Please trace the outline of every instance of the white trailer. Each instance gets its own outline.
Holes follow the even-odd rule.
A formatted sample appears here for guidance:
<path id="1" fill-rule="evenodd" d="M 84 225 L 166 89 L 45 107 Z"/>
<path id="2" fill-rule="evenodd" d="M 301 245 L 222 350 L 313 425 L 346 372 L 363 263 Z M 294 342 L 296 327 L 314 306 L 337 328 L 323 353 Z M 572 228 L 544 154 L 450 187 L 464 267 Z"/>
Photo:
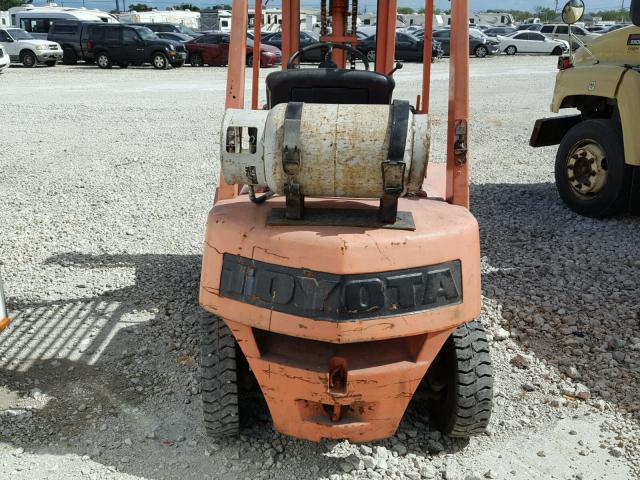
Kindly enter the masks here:
<path id="1" fill-rule="evenodd" d="M 117 23 L 117 19 L 111 14 L 95 9 L 63 7 L 59 7 L 54 2 L 46 6 L 36 7 L 30 4 L 11 8 L 8 11 L 10 19 L 10 24 L 16 27 L 21 28 L 32 34 L 33 37 L 46 40 L 51 24 L 57 21 L 90 21 L 112 23 Z"/>
<path id="2" fill-rule="evenodd" d="M 119 21 L 126 24 L 137 23 L 167 23 L 179 25 L 183 25 L 194 30 L 200 30 L 201 26 L 201 16 L 200 12 L 193 12 L 189 10 L 151 10 L 153 11 L 143 12 L 132 11 L 121 13 L 117 15 Z"/>
<path id="3" fill-rule="evenodd" d="M 7 11 L 0 11 L 0 27 L 4 27 L 9 26 L 11 25 L 9 12 Z"/>

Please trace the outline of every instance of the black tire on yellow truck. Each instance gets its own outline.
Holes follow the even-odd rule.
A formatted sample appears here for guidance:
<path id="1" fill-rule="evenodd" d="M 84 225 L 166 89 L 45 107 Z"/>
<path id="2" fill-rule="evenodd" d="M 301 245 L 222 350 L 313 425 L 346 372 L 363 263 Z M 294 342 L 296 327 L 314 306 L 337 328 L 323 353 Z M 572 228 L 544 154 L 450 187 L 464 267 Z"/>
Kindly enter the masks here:
<path id="1" fill-rule="evenodd" d="M 555 166 L 556 187 L 561 198 L 567 206 L 580 215 L 591 217 L 605 217 L 614 215 L 627 207 L 631 183 L 630 167 L 625 163 L 623 137 L 620 126 L 610 119 L 593 119 L 581 122 L 569 130 L 561 142 L 557 154 Z"/>

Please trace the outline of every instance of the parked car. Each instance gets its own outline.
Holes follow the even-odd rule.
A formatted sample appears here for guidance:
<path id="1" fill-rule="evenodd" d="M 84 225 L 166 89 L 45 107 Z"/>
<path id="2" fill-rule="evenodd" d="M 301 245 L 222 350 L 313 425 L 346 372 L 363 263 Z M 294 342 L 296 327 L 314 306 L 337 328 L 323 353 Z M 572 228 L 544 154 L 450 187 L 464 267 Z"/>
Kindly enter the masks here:
<path id="1" fill-rule="evenodd" d="M 612 32 L 625 27 L 630 26 L 628 25 L 620 24 L 616 24 L 609 27 L 602 32 L 599 33 L 604 34 Z"/>
<path id="2" fill-rule="evenodd" d="M 569 50 L 569 43 L 562 40 L 551 39 L 538 32 L 528 31 L 516 31 L 510 35 L 504 36 L 498 36 L 497 39 L 500 43 L 500 49 L 508 55 L 514 55 L 517 53 L 542 53 L 554 55 L 561 55 Z"/>
<path id="3" fill-rule="evenodd" d="M 396 40 L 395 59 L 398 60 L 422 62 L 423 58 L 424 40 L 413 35 L 401 32 L 396 32 Z M 366 55 L 368 61 L 371 63 L 375 62 L 376 56 L 376 34 L 358 42 L 357 48 Z M 434 41 L 432 48 L 432 59 L 441 58 L 444 53 L 440 41 Z"/>
<path id="4" fill-rule="evenodd" d="M 165 69 L 171 66 L 177 69 L 183 65 L 187 57 L 187 51 L 182 43 L 159 38 L 148 28 L 139 26 L 122 24 L 104 24 L 90 29 L 85 56 L 90 59 L 95 61 L 100 68 L 109 70 L 114 64 L 123 68 L 134 65 L 152 64 L 155 69 Z"/>
<path id="5" fill-rule="evenodd" d="M 227 65 L 228 61 L 230 37 L 228 33 L 220 32 L 201 36 L 185 44 L 188 54 L 188 61 L 192 66 L 197 67 L 206 65 L 215 66 Z M 263 43 L 260 47 L 260 67 L 270 67 L 280 63 L 282 59 L 280 50 L 272 45 L 268 45 Z M 247 47 L 246 60 L 247 66 L 253 66 L 253 41 L 247 38 Z"/>
<path id="6" fill-rule="evenodd" d="M 148 28 L 152 31 L 156 33 L 163 32 L 171 32 L 183 34 L 188 35 L 192 37 L 196 37 L 200 35 L 200 34 L 192 29 L 180 24 L 162 23 L 134 23 L 128 25 L 142 26 Z"/>
<path id="7" fill-rule="evenodd" d="M 0 28 L 0 42 L 9 56 L 12 62 L 19 62 L 28 68 L 34 67 L 39 63 L 43 63 L 48 66 L 53 67 L 58 61 L 62 59 L 62 50 L 59 44 L 46 40 L 36 39 L 23 29 L 13 28 Z"/>
<path id="8" fill-rule="evenodd" d="M 511 27 L 493 27 L 488 29 L 483 32 L 486 35 L 490 37 L 505 36 L 510 34 L 516 31 L 516 29 Z"/>
<path id="9" fill-rule="evenodd" d="M 500 44 L 498 40 L 487 36 L 475 29 L 471 29 L 469 37 L 469 49 L 470 53 L 478 58 L 484 58 L 490 55 L 496 54 L 500 52 Z M 448 28 L 441 30 L 437 30 L 433 32 L 433 38 L 441 43 L 443 51 L 446 56 L 450 55 L 450 38 L 451 32 Z"/>
<path id="10" fill-rule="evenodd" d="M 525 30 L 528 31 L 540 31 L 544 25 L 545 24 L 539 23 L 533 23 L 529 24 L 525 24 L 519 25 L 516 29 L 516 30 L 521 31 Z"/>
<path id="11" fill-rule="evenodd" d="M 2 73 L 5 69 L 9 67 L 10 63 L 10 58 L 8 54 L 2 45 L 0 45 L 0 73 Z"/>
<path id="12" fill-rule="evenodd" d="M 180 33 L 172 32 L 155 32 L 158 37 L 163 39 L 170 40 L 178 42 L 186 43 L 194 39 L 195 37 L 188 35 Z"/>
<path id="13" fill-rule="evenodd" d="M 320 42 L 320 37 L 316 32 L 300 31 L 299 44 L 301 49 L 310 45 Z M 262 43 L 276 47 L 281 50 L 282 46 L 282 32 L 276 32 L 266 37 L 262 37 Z M 323 51 L 319 49 L 311 51 L 300 59 L 301 62 L 318 62 L 324 59 Z M 288 62 L 288 59 L 284 60 Z"/>
<path id="14" fill-rule="evenodd" d="M 540 33 L 541 33 L 549 38 L 570 42 L 569 31 L 569 26 L 566 24 L 550 24 L 542 26 Z M 573 25 L 571 29 L 572 34 L 583 42 L 587 44 L 600 36 L 599 34 L 594 33 L 590 33 L 579 26 Z M 572 43 L 573 48 L 577 49 L 581 46 L 575 39 Z"/>

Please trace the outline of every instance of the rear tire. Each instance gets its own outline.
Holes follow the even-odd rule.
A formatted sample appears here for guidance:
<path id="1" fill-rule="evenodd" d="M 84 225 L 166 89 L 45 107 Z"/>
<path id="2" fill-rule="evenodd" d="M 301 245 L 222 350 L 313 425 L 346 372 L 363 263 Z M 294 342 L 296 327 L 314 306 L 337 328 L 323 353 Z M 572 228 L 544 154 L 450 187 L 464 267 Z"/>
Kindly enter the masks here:
<path id="1" fill-rule="evenodd" d="M 192 54 L 191 56 L 190 54 L 189 62 L 192 67 L 200 67 L 204 66 L 203 60 L 201 55 L 197 54 Z"/>
<path id="2" fill-rule="evenodd" d="M 485 432 L 491 416 L 493 395 L 493 375 L 488 341 L 484 330 L 478 320 L 462 325 L 453 333 L 437 356 L 425 379 L 432 394 L 432 399 L 429 404 L 431 417 L 441 432 L 452 437 L 467 437 Z"/>
<path id="3" fill-rule="evenodd" d="M 78 58 L 78 57 L 75 51 L 71 48 L 65 48 L 63 51 L 63 56 L 62 63 L 65 65 L 73 65 L 77 64 Z"/>
<path id="4" fill-rule="evenodd" d="M 169 64 L 167 57 L 162 53 L 158 52 L 154 54 L 153 55 L 151 61 L 152 64 L 154 68 L 159 70 L 163 70 L 168 68 Z"/>
<path id="5" fill-rule="evenodd" d="M 37 64 L 37 58 L 36 56 L 33 52 L 29 51 L 25 51 L 27 52 L 23 52 L 20 56 L 20 60 L 24 67 L 27 68 L 32 68 L 36 66 Z"/>
<path id="6" fill-rule="evenodd" d="M 489 52 L 487 48 L 483 45 L 478 45 L 474 51 L 474 55 L 478 58 L 484 58 L 488 56 Z"/>
<path id="7" fill-rule="evenodd" d="M 570 130 L 561 141 L 557 154 L 555 168 L 556 187 L 560 196 L 566 205 L 578 214 L 594 218 L 610 216 L 618 213 L 627 206 L 631 184 L 631 168 L 625 163 L 623 139 L 621 130 L 612 120 L 595 119 L 581 122 Z"/>
<path id="8" fill-rule="evenodd" d="M 204 421 L 207 433 L 210 438 L 216 440 L 232 437 L 238 435 L 240 423 L 238 391 L 238 355 L 242 355 L 231 332 L 222 319 L 212 315 L 202 315 L 201 326 L 201 356 L 202 398 Z"/>
<path id="9" fill-rule="evenodd" d="M 510 46 L 505 49 L 506 56 L 507 55 L 512 56 L 516 55 L 517 51 L 517 48 L 514 46 Z"/>
<path id="10" fill-rule="evenodd" d="M 375 63 L 376 57 L 376 51 L 374 50 L 368 50 L 365 54 L 368 61 L 368 62 L 373 63 Z"/>
<path id="11" fill-rule="evenodd" d="M 108 54 L 105 52 L 100 52 L 96 57 L 96 63 L 100 69 L 108 69 L 112 68 L 112 61 Z"/>

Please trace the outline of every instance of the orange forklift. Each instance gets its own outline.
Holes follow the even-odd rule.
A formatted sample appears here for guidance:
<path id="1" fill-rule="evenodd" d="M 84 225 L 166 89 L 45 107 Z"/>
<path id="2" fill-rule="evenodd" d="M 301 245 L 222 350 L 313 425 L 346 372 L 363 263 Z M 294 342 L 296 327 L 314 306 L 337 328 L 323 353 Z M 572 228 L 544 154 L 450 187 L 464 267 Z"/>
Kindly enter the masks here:
<path id="1" fill-rule="evenodd" d="M 237 435 L 242 423 L 241 401 L 253 381 L 261 389 L 277 432 L 312 441 L 335 438 L 364 443 L 393 436 L 413 396 L 443 433 L 462 438 L 485 431 L 492 409 L 493 379 L 487 337 L 477 318 L 481 309 L 479 228 L 469 208 L 469 84 L 468 0 L 452 0 L 447 164 L 429 164 L 430 137 L 429 104 L 434 0 L 426 0 L 423 82 L 415 105 L 393 98 L 397 0 L 378 0 L 375 66 L 355 48 L 358 0 L 321 0 L 321 42 L 299 50 L 300 2 L 283 0 L 282 40 L 283 68 L 266 76 L 267 105 L 258 109 L 259 63 L 253 63 L 251 109 L 245 107 L 247 0 L 234 0 L 225 110 L 220 136 L 221 178 L 207 222 L 199 302 L 209 314 L 202 322 L 202 397 L 206 431 L 214 440 Z M 257 2 L 254 25 L 254 49 L 259 49 L 262 12 Z M 324 52 L 319 66 L 300 65 L 314 48 Z"/>

